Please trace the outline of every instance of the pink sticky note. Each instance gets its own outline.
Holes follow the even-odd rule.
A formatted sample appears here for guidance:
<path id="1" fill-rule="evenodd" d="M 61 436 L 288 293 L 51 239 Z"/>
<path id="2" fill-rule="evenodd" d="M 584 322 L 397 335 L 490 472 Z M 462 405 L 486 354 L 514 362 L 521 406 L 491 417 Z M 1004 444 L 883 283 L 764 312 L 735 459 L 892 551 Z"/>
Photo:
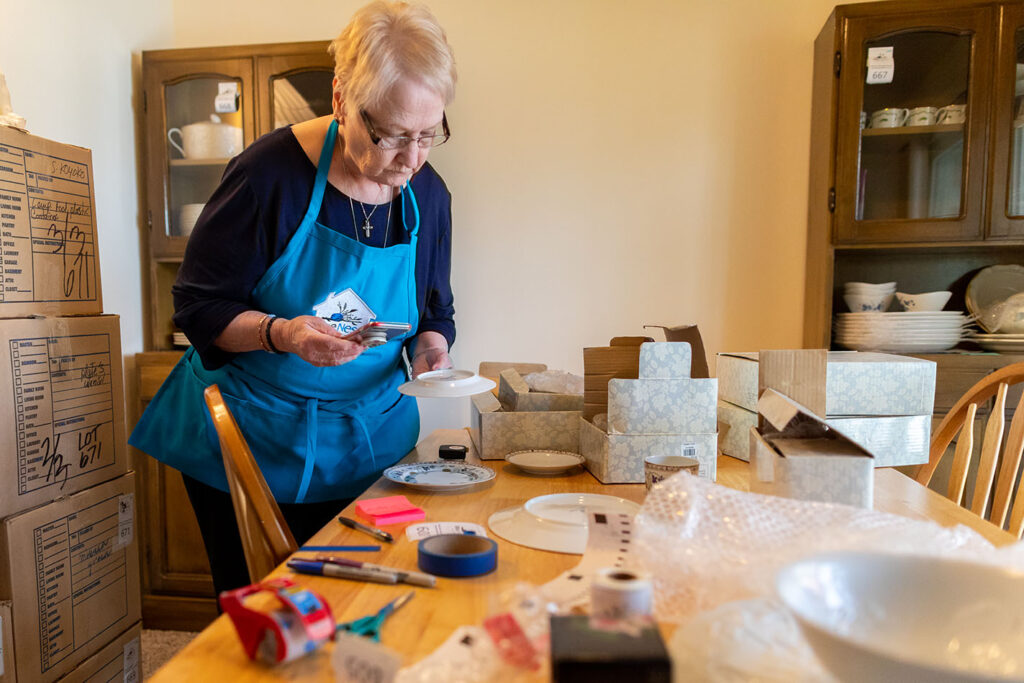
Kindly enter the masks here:
<path id="1" fill-rule="evenodd" d="M 356 514 L 376 526 L 380 526 L 420 520 L 425 518 L 424 510 L 414 505 L 403 495 L 396 495 L 387 497 L 363 500 L 356 503 Z"/>

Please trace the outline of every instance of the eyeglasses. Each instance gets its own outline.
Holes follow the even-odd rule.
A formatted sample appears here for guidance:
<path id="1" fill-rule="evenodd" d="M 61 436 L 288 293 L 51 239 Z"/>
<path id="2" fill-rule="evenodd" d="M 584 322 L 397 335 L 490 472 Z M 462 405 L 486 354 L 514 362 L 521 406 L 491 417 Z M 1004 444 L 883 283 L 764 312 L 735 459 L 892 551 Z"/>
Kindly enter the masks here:
<path id="1" fill-rule="evenodd" d="M 377 133 L 366 111 L 360 109 L 360 115 L 372 142 L 382 150 L 393 150 L 405 147 L 414 141 L 419 148 L 427 148 L 439 146 L 447 142 L 450 137 L 450 132 L 445 112 L 443 112 L 441 126 L 443 132 L 431 134 L 418 137 L 400 136 L 382 136 Z"/>

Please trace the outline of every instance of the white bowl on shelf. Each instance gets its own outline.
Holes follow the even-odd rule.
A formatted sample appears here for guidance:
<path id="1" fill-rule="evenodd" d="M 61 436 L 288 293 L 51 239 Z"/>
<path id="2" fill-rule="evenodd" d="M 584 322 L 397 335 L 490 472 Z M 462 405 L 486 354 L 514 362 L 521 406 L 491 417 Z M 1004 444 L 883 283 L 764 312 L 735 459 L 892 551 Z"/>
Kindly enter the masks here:
<path id="1" fill-rule="evenodd" d="M 858 294 L 848 293 L 843 295 L 844 300 L 851 312 L 884 312 L 889 306 L 893 297 L 893 293 L 888 293 L 881 292 L 877 293 L 864 293 Z"/>
<path id="2" fill-rule="evenodd" d="M 878 283 L 848 282 L 844 284 L 844 292 L 849 293 L 862 293 L 895 292 L 897 284 L 896 282 Z"/>
<path id="3" fill-rule="evenodd" d="M 841 681 L 989 682 L 1021 680 L 1024 663 L 1024 572 L 944 558 L 875 553 L 843 552 L 810 557 L 783 568 L 776 577 L 776 589 L 783 602 L 793 614 L 820 661 Z"/>
<path id="4" fill-rule="evenodd" d="M 896 292 L 895 297 L 905 311 L 936 312 L 941 311 L 952 296 L 952 292 L 946 291 L 937 291 L 918 294 L 911 294 Z"/>

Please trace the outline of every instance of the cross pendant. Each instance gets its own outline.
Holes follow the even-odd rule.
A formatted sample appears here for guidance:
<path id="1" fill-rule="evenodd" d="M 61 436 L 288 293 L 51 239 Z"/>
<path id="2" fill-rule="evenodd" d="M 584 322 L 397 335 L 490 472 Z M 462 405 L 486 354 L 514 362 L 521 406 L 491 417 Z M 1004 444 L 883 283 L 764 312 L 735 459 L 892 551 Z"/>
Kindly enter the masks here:
<path id="1" fill-rule="evenodd" d="M 366 237 L 369 238 L 371 234 L 373 227 L 370 223 L 369 218 L 365 219 L 362 227 Z"/>

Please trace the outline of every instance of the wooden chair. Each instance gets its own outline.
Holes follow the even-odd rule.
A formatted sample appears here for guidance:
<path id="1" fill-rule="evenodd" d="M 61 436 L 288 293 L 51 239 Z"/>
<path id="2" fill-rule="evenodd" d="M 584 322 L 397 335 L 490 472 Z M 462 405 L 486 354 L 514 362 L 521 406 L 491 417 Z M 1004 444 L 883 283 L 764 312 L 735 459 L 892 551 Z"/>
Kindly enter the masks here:
<path id="1" fill-rule="evenodd" d="M 299 548 L 233 416 L 224 402 L 218 386 L 214 384 L 205 389 L 204 397 L 219 437 L 225 470 L 250 579 L 254 583 L 261 580 Z"/>
<path id="2" fill-rule="evenodd" d="M 944 418 L 932 436 L 930 447 L 929 462 L 918 469 L 915 480 L 925 485 L 929 483 L 940 460 L 954 438 L 959 434 L 953 457 L 947 497 L 1000 527 L 1005 524 L 1024 446 L 1024 395 L 1016 407 L 1010 426 L 1005 449 L 1000 458 L 1005 422 L 1005 404 L 1009 386 L 1024 382 L 1024 361 L 1003 367 L 980 380 L 958 401 Z M 974 421 L 978 406 L 994 396 L 994 403 L 986 426 L 976 478 L 969 506 L 962 500 L 974 444 Z M 1009 531 L 1020 539 L 1024 530 L 1024 486 L 1018 486 L 1010 517 Z"/>

